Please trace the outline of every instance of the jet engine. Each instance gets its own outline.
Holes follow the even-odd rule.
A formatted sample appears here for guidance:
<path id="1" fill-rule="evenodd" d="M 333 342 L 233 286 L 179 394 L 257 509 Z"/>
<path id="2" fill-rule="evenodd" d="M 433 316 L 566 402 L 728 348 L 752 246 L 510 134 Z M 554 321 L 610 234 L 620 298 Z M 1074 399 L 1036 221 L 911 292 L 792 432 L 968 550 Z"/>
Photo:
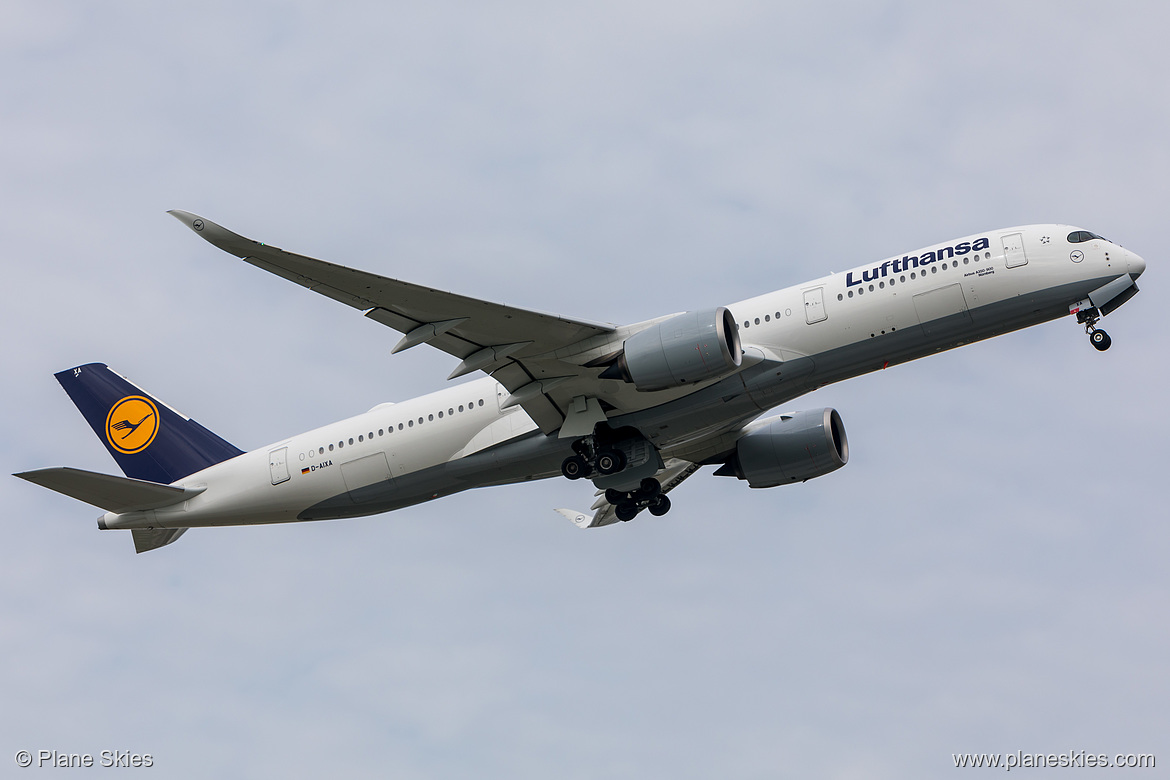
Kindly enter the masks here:
<path id="1" fill-rule="evenodd" d="M 786 414 L 749 431 L 736 442 L 736 449 L 730 460 L 714 474 L 724 476 L 734 476 L 747 481 L 752 488 L 764 488 L 803 481 L 829 473 L 845 465 L 848 459 L 848 443 L 842 421 L 836 409 L 827 408 Z"/>
<path id="2" fill-rule="evenodd" d="M 726 307 L 680 314 L 636 333 L 625 341 L 623 351 L 600 377 L 630 382 L 640 391 L 654 391 L 695 383 L 729 374 L 741 365 L 742 357 L 741 343 L 734 319 Z"/>

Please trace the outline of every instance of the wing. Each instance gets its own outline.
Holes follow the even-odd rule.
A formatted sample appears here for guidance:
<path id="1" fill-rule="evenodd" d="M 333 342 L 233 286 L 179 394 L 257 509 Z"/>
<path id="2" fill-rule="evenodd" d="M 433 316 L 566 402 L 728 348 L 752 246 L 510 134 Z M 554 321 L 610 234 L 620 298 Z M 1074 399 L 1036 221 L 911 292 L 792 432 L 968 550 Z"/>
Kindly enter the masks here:
<path id="1" fill-rule="evenodd" d="M 592 514 L 559 507 L 555 511 L 581 528 L 593 528 L 618 523 L 615 508 L 604 496 L 604 491 L 599 490 L 595 501 L 591 509 L 597 510 Z M 657 477 L 662 487 L 662 494 L 668 493 L 699 469 L 700 465 L 689 461 L 671 458 L 664 465 L 664 469 L 658 473 Z"/>
<path id="2" fill-rule="evenodd" d="M 605 418 L 595 400 L 590 404 L 585 397 L 595 395 L 598 371 L 584 364 L 619 347 L 626 333 L 614 325 L 580 320 L 494 303 L 397 280 L 299 255 L 240 236 L 208 220 L 185 211 L 169 212 L 213 245 L 263 269 L 364 312 L 367 317 L 405 334 L 392 351 L 396 352 L 425 342 L 462 360 L 449 378 L 482 370 L 492 375 L 512 393 L 505 405 L 521 405 L 546 434 L 558 430 L 569 414 L 576 414 L 591 431 L 592 423 Z"/>

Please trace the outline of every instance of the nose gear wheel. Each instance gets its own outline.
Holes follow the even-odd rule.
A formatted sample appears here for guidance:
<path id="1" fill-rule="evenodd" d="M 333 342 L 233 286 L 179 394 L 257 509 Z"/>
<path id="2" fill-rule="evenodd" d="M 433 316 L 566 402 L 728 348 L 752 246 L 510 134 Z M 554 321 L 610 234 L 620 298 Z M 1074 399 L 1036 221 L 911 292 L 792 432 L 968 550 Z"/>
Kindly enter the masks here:
<path id="1" fill-rule="evenodd" d="M 1106 332 L 1095 327 L 1096 323 L 1100 320 L 1100 314 L 1097 308 L 1094 307 L 1077 313 L 1077 319 L 1079 323 L 1084 324 L 1092 346 L 1099 351 L 1105 351 L 1111 346 L 1111 339 Z"/>
<path id="2" fill-rule="evenodd" d="M 1099 351 L 1104 351 L 1108 349 L 1111 344 L 1111 339 L 1105 331 L 1098 329 L 1092 329 L 1089 332 L 1090 343 Z"/>

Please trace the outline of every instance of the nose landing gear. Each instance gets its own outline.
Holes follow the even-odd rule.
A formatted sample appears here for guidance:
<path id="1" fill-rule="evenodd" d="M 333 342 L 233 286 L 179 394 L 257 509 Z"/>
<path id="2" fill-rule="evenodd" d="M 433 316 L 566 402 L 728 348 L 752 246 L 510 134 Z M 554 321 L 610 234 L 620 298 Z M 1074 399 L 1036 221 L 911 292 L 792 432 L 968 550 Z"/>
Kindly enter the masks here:
<path id="1" fill-rule="evenodd" d="M 1089 331 L 1090 342 L 1097 350 L 1102 351 L 1107 350 L 1111 344 L 1111 339 L 1105 331 L 1097 329 L 1093 329 Z"/>
<path id="2" fill-rule="evenodd" d="M 1095 327 L 1096 323 L 1100 320 L 1100 314 L 1096 306 L 1077 312 L 1077 319 L 1078 323 L 1084 324 L 1092 346 L 1099 351 L 1105 351 L 1111 346 L 1111 339 L 1106 332 Z"/>

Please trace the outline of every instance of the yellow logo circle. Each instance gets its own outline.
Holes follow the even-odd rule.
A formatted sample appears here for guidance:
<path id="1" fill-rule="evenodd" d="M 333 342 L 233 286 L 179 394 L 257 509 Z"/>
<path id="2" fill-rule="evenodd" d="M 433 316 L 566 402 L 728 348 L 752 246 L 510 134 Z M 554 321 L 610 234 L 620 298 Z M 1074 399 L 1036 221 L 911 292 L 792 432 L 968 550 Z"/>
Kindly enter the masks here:
<path id="1" fill-rule="evenodd" d="M 106 437 L 111 446 L 120 453 L 131 454 L 140 452 L 151 444 L 159 428 L 159 416 L 157 406 L 149 399 L 142 396 L 128 396 L 114 404 L 107 416 L 106 427 Z"/>

